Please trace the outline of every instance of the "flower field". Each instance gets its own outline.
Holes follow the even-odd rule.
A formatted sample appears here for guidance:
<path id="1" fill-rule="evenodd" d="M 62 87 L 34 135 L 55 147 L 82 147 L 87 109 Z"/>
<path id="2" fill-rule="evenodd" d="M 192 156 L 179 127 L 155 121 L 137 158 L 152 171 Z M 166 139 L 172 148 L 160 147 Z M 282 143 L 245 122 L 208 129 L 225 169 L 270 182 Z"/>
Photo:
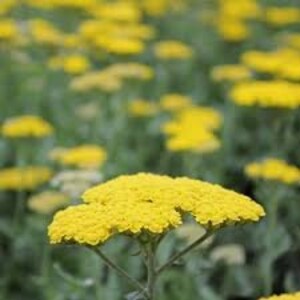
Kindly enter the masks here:
<path id="1" fill-rule="evenodd" d="M 300 0 L 0 0 L 0 300 L 241 300 L 300 300 Z"/>

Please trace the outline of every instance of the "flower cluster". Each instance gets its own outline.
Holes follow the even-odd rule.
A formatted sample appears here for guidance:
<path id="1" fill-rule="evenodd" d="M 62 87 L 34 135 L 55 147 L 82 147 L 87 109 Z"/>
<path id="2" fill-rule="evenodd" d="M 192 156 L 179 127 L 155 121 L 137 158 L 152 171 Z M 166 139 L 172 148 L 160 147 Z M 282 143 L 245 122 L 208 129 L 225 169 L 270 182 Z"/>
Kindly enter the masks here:
<path id="1" fill-rule="evenodd" d="M 300 292 L 298 292 L 296 293 L 286 294 L 276 295 L 268 297 L 263 297 L 258 300 L 299 300 L 300 298 Z"/>
<path id="2" fill-rule="evenodd" d="M 271 52 L 255 51 L 251 51 L 245 52 L 242 56 L 242 62 L 247 65 L 251 69 L 259 72 L 271 74 L 277 77 L 292 80 L 300 80 L 300 55 L 299 51 L 287 48 L 288 49 L 282 49 Z"/>
<path id="3" fill-rule="evenodd" d="M 33 190 L 42 185 L 46 183 L 50 180 L 52 176 L 52 172 L 49 168 L 40 166 L 29 166 L 27 167 L 21 167 L 2 169 L 0 171 L 0 190 Z"/>
<path id="4" fill-rule="evenodd" d="M 66 195 L 60 192 L 52 191 L 45 191 L 30 197 L 28 200 L 28 207 L 33 211 L 40 214 L 48 214 L 52 213 L 58 209 L 69 204 L 70 200 Z"/>
<path id="5" fill-rule="evenodd" d="M 30 137 L 37 138 L 41 138 L 49 135 L 53 133 L 53 127 L 47 122 L 39 116 L 25 115 L 19 117 L 11 118 L 5 121 L 1 129 L 2 135 L 9 138 L 26 138 Z"/>
<path id="6" fill-rule="evenodd" d="M 141 173 L 136 175 L 122 176 L 90 189 L 84 193 L 83 198 L 86 204 L 70 207 L 63 211 L 57 213 L 49 227 L 49 235 L 51 243 L 73 242 L 82 244 L 95 245 L 101 244 L 114 235 L 120 233 L 132 235 L 138 235 L 144 232 L 158 235 L 181 225 L 183 213 L 187 213 L 193 216 L 198 223 L 207 228 L 217 228 L 231 224 L 257 221 L 265 214 L 262 207 L 247 197 L 213 184 L 187 178 L 173 178 L 165 176 Z"/>
<path id="7" fill-rule="evenodd" d="M 139 99 L 135 99 L 129 103 L 129 114 L 135 117 L 144 117 L 151 116 L 157 113 L 158 109 L 157 105 L 155 103 L 148 100 Z"/>
<path id="8" fill-rule="evenodd" d="M 191 108 L 184 109 L 175 115 L 174 119 L 164 124 L 163 131 L 167 136 L 167 148 L 171 151 L 178 151 L 207 152 L 213 151 L 219 148 L 220 144 L 218 139 L 213 132 L 213 130 L 218 129 L 222 122 L 222 118 L 219 112 L 209 107 L 189 107 Z"/>
<path id="9" fill-rule="evenodd" d="M 281 108 L 296 109 L 300 104 L 300 85 L 296 83 L 293 83 L 281 80 L 261 81 L 257 81 L 253 80 L 253 81 L 239 83 L 234 86 L 231 91 L 230 96 L 231 98 L 236 104 L 244 106 L 253 106 L 270 107 Z"/>
<path id="10" fill-rule="evenodd" d="M 111 92 L 118 91 L 122 86 L 125 81 L 129 79 L 140 80 L 151 80 L 154 74 L 152 68 L 146 65 L 137 63 L 120 63 L 118 64 L 114 64 L 100 71 L 96 71 L 87 73 L 77 77 L 72 80 L 71 85 L 71 89 L 82 92 L 92 90 L 96 90 L 98 89 L 107 92 Z"/>
<path id="11" fill-rule="evenodd" d="M 192 57 L 193 53 L 193 52 L 192 48 L 180 41 L 172 40 L 168 40 L 166 41 L 162 41 L 158 42 L 155 46 L 155 54 L 158 58 L 166 60 L 181 59 L 188 59 Z"/>
<path id="12" fill-rule="evenodd" d="M 107 157 L 106 151 L 101 147 L 97 145 L 82 145 L 76 147 L 67 149 L 63 149 L 59 152 L 57 154 L 54 159 L 63 165 L 89 169 L 92 168 L 99 168 L 105 161 Z"/>
<path id="13" fill-rule="evenodd" d="M 240 65 L 221 65 L 213 68 L 211 72 L 211 79 L 217 82 L 227 81 L 231 82 L 243 81 L 249 79 L 251 79 L 252 75 L 251 71 L 246 66 Z"/>
<path id="14" fill-rule="evenodd" d="M 160 106 L 162 110 L 167 111 L 173 112 L 180 111 L 191 106 L 192 106 L 192 102 L 193 102 L 191 98 L 185 95 L 179 94 L 175 94 L 171 93 L 173 94 L 167 94 L 162 96 L 160 100 Z"/>
<path id="15" fill-rule="evenodd" d="M 300 183 L 300 169 L 297 167 L 289 164 L 282 160 L 271 158 L 269 158 L 259 163 L 251 163 L 245 167 L 245 172 L 249 177 L 254 178 L 277 181 L 282 182 L 286 184 L 291 184 Z"/>

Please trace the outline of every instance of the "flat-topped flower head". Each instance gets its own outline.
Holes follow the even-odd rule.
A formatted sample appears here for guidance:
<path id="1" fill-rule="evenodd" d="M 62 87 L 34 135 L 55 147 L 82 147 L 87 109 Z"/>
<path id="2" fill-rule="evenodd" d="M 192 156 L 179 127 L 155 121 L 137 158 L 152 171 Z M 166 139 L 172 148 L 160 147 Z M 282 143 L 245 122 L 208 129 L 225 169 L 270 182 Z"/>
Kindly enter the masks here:
<path id="1" fill-rule="evenodd" d="M 266 81 L 254 80 L 252 81 L 239 83 L 234 86 L 231 91 L 230 95 L 232 100 L 237 104 L 243 106 L 250 106 L 269 107 L 274 108 L 295 109 L 300 106 L 300 84 L 286 81 L 282 80 L 274 80 Z"/>
<path id="2" fill-rule="evenodd" d="M 275 295 L 268 297 L 263 297 L 258 300 L 300 300 L 300 292 L 296 292 L 298 293 L 283 294 L 279 295 Z"/>
<path id="3" fill-rule="evenodd" d="M 159 42 L 155 45 L 155 49 L 154 49 L 156 57 L 166 60 L 171 60 L 175 59 L 179 60 L 184 59 L 188 59 L 192 57 L 193 55 L 193 50 L 191 47 L 180 41 L 174 40 L 168 40 Z"/>
<path id="4" fill-rule="evenodd" d="M 106 161 L 107 155 L 105 150 L 101 146 L 95 145 L 81 145 L 79 146 L 63 150 L 55 157 L 55 161 L 56 160 L 63 165 L 89 169 L 92 168 L 98 168 Z"/>
<path id="5" fill-rule="evenodd" d="M 11 118 L 5 121 L 1 129 L 2 135 L 9 138 L 40 138 L 48 136 L 52 134 L 54 130 L 52 126 L 45 120 L 38 116 L 29 115 L 25 115 L 19 117 Z"/>
<path id="6" fill-rule="evenodd" d="M 256 179 L 262 179 L 282 182 L 286 184 L 293 184 L 300 183 L 300 168 L 289 164 L 282 160 L 273 158 L 268 158 L 261 162 L 248 164 L 245 168 L 245 173 L 250 177 Z"/>
<path id="7" fill-rule="evenodd" d="M 73 242 L 83 244 L 97 245 L 102 243 L 114 235 L 122 233 L 132 236 L 147 233 L 153 235 L 160 235 L 182 224 L 184 215 L 188 214 L 194 217 L 195 221 L 207 229 L 215 229 L 232 224 L 258 221 L 264 214 L 263 208 L 248 197 L 212 184 L 197 180 L 186 178 L 179 178 L 144 173 L 122 176 L 87 190 L 82 196 L 86 204 L 68 208 L 58 213 L 49 227 L 49 235 L 51 243 Z"/>
<path id="8" fill-rule="evenodd" d="M 52 171 L 49 168 L 40 166 L 29 166 L 21 168 L 8 168 L 0 170 L 0 190 L 33 190 L 49 181 L 52 175 Z"/>

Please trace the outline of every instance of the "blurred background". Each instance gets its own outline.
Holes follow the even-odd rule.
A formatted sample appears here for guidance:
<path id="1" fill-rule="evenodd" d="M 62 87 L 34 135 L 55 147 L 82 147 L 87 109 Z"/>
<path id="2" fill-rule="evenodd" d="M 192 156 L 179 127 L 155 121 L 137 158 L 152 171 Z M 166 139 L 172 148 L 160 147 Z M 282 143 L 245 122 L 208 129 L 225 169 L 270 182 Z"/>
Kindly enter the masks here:
<path id="1" fill-rule="evenodd" d="M 88 188 L 121 174 L 144 172 L 193 177 L 220 184 L 249 196 L 266 207 L 267 217 L 259 224 L 224 230 L 161 276 L 158 286 L 158 300 L 189 300 L 254 299 L 272 294 L 300 290 L 300 201 L 299 197 L 300 167 L 300 4 L 297 0 L 36 0 L 0 0 L 0 299 L 19 300 L 119 300 L 130 292 L 130 287 L 94 255 L 86 250 L 73 246 L 51 246 L 48 241 L 47 227 L 56 211 L 81 202 L 80 196 Z M 136 255 L 137 245 L 125 237 L 117 237 L 104 246 L 105 252 L 136 278 L 145 279 L 143 264 Z M 189 223 L 170 233 L 159 249 L 157 260 L 163 262 L 177 249 L 195 240 L 204 231 L 200 226 Z"/>

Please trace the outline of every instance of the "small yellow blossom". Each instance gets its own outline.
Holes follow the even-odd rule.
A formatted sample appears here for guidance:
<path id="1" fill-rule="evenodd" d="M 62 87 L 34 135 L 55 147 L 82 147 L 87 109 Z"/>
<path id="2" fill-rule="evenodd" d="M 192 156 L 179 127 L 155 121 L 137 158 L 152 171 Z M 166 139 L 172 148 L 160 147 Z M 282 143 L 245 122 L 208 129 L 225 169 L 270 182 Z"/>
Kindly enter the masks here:
<path id="1" fill-rule="evenodd" d="M 211 77 L 214 81 L 218 82 L 225 81 L 233 81 L 233 82 L 246 80 L 251 78 L 252 74 L 250 70 L 246 67 L 242 65 L 220 65 L 222 66 L 217 66 L 212 69 L 211 73 Z"/>
<path id="2" fill-rule="evenodd" d="M 1 19 L 0 22 L 0 42 L 5 41 L 5 42 L 10 41 L 14 41 L 18 39 L 19 33 L 18 28 L 16 22 L 11 19 Z"/>
<path id="3" fill-rule="evenodd" d="M 63 39 L 63 35 L 54 25 L 47 21 L 43 19 L 33 19 L 35 20 L 30 20 L 28 23 L 28 29 L 31 36 L 34 42 L 40 44 L 48 46 L 57 46 L 61 44 Z"/>
<path id="4" fill-rule="evenodd" d="M 255 106 L 281 108 L 291 109 L 295 109 L 300 106 L 300 84 L 293 83 L 281 80 L 263 81 L 257 81 L 253 80 L 253 81 L 239 83 L 235 85 L 232 89 L 230 93 L 231 98 L 236 104 L 244 106 Z"/>
<path id="5" fill-rule="evenodd" d="M 277 181 L 282 182 L 286 184 L 291 184 L 300 183 L 300 168 L 289 164 L 282 160 L 271 158 L 269 158 L 259 163 L 251 163 L 245 167 L 245 173 L 250 177 L 256 179 L 261 179 Z"/>
<path id="6" fill-rule="evenodd" d="M 167 94 L 163 96 L 162 96 L 160 100 L 160 105 L 163 110 L 173 112 L 179 111 L 181 110 L 189 107 L 192 106 L 192 99 L 189 97 L 184 95 L 178 94 Z"/>
<path id="7" fill-rule="evenodd" d="M 129 104 L 129 112 L 132 116 L 139 117 L 144 117 L 151 116 L 157 113 L 157 107 L 155 104 L 155 103 L 148 101 L 150 100 L 137 99 L 132 101 Z"/>
<path id="8" fill-rule="evenodd" d="M 263 297 L 258 300 L 299 300 L 300 298 L 300 292 L 296 292 L 298 293 L 283 294 L 279 295 L 275 295 L 268 297 Z"/>
<path id="9" fill-rule="evenodd" d="M 284 26 L 300 22 L 300 9 L 293 7 L 270 7 L 266 9 L 264 17 L 266 22 L 274 26 Z"/>
<path id="10" fill-rule="evenodd" d="M 226 17 L 221 18 L 223 19 L 218 20 L 218 30 L 219 34 L 225 41 L 232 42 L 240 42 L 246 40 L 250 35 L 250 31 L 247 23 L 246 22 L 239 19 L 230 19 Z"/>
<path id="11" fill-rule="evenodd" d="M 72 55 L 64 58 L 63 63 L 63 69 L 66 73 L 73 74 L 73 75 L 80 74 L 85 72 L 89 69 L 90 65 L 89 61 L 88 60 L 85 56 L 79 55 Z"/>
<path id="12" fill-rule="evenodd" d="M 155 53 L 155 54 L 158 58 L 166 60 L 173 59 L 187 59 L 191 58 L 193 54 L 193 50 L 191 47 L 180 41 L 174 40 L 167 40 L 165 41 L 161 41 L 157 43 L 156 44 L 154 49 Z"/>
<path id="13" fill-rule="evenodd" d="M 51 179 L 52 173 L 50 169 L 46 167 L 34 166 L 27 166 L 29 167 L 17 168 L 9 168 L 0 170 L 0 190 L 33 190 L 41 185 L 46 183 Z"/>
<path id="14" fill-rule="evenodd" d="M 40 138 L 48 136 L 52 134 L 54 130 L 52 126 L 42 118 L 38 116 L 25 115 L 23 116 L 11 118 L 5 121 L 1 129 L 2 135 L 9 138 L 28 138 L 26 137 Z"/>
<path id="15" fill-rule="evenodd" d="M 57 155 L 57 161 L 63 165 L 72 166 L 82 168 L 99 168 L 105 161 L 107 157 L 106 151 L 101 147 L 97 145 L 82 145 L 72 148 L 66 149 Z"/>
<path id="16" fill-rule="evenodd" d="M 70 200 L 66 195 L 60 192 L 52 191 L 49 190 L 32 196 L 28 199 L 28 207 L 33 211 L 40 214 L 49 214 L 66 205 L 69 204 Z"/>
<path id="17" fill-rule="evenodd" d="M 66 242 L 73 242 L 81 244 L 97 245 L 102 243 L 119 232 L 129 235 L 136 235 L 146 232 L 159 235 L 183 224 L 182 215 L 187 213 L 194 217 L 199 224 L 206 228 L 217 228 L 233 224 L 258 221 L 265 214 L 263 208 L 248 197 L 212 184 L 187 178 L 173 178 L 151 174 L 142 173 L 135 175 L 121 176 L 106 183 L 101 184 L 86 191 L 83 196 L 85 204 L 74 207 L 70 207 L 63 211 L 56 213 L 48 231 L 50 242 L 54 244 Z"/>
<path id="18" fill-rule="evenodd" d="M 164 124 L 163 131 L 167 136 L 166 146 L 171 151 L 191 151 L 201 153 L 211 152 L 214 151 L 220 147 L 220 142 L 213 132 L 213 130 L 219 128 L 222 122 L 222 117 L 216 110 L 206 107 L 192 107 L 185 109 L 175 116 L 175 119 Z"/>

